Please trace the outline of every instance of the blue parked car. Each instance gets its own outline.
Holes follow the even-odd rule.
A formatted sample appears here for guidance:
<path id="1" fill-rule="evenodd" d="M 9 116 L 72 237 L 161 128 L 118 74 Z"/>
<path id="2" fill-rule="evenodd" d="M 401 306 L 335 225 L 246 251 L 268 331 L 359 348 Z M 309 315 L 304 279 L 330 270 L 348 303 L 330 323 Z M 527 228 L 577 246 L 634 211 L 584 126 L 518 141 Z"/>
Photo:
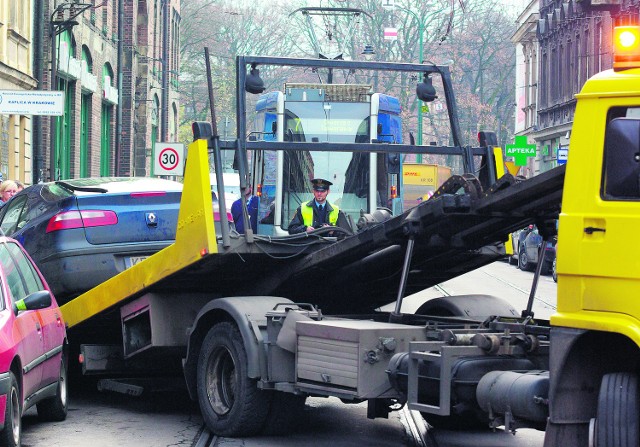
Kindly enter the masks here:
<path id="1" fill-rule="evenodd" d="M 30 186 L 16 195 L 0 209 L 0 229 L 7 235 L 19 240 L 38 266 L 61 304 L 101 283 L 127 268 L 173 243 L 175 238 L 182 187 L 181 183 L 162 179 L 161 178 L 88 178 L 58 181 Z"/>

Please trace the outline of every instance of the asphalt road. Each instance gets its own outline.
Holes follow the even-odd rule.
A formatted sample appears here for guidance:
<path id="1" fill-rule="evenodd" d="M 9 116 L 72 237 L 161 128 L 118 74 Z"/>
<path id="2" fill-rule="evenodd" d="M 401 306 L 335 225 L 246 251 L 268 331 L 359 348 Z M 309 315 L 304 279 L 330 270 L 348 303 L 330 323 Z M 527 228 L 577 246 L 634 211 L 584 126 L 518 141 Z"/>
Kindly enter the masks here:
<path id="1" fill-rule="evenodd" d="M 239 439 L 218 438 L 203 432 L 202 420 L 197 406 L 190 402 L 180 384 L 136 397 L 79 389 L 71 383 L 72 392 L 67 420 L 60 423 L 40 423 L 34 409 L 29 410 L 23 421 L 23 447 L 109 447 L 113 446 L 126 447 L 188 446 L 197 447 L 273 447 L 311 445 L 320 447 L 369 446 L 392 447 L 416 445 L 410 433 L 407 421 L 400 412 L 391 413 L 388 419 L 366 419 L 366 404 L 347 405 L 334 398 L 320 398 L 308 399 L 302 421 L 295 432 L 285 437 L 262 437 Z M 477 293 L 493 294 L 505 298 L 518 310 L 526 308 L 531 282 L 533 275 L 502 262 L 497 262 L 434 288 L 406 298 L 402 309 L 409 312 L 431 296 Z M 498 431 L 451 432 L 440 430 L 430 430 L 424 447 L 542 447 L 544 433 L 533 430 L 518 430 L 515 435 Z M 555 307 L 556 297 L 555 284 L 549 276 L 542 276 L 538 286 L 533 308 L 537 318 L 549 318 Z"/>

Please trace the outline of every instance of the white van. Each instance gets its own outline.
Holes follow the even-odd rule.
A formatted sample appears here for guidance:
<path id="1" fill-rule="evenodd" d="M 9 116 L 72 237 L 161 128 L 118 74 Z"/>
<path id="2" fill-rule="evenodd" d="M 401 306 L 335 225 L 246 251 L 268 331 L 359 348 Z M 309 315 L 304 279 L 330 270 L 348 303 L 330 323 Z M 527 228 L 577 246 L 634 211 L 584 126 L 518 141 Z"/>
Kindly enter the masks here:
<path id="1" fill-rule="evenodd" d="M 232 203 L 241 197 L 239 174 L 232 172 L 223 173 L 223 180 L 225 191 L 225 203 L 227 211 L 230 211 Z M 215 199 L 218 195 L 217 178 L 215 173 L 210 173 L 210 179 L 211 189 L 214 194 Z"/>

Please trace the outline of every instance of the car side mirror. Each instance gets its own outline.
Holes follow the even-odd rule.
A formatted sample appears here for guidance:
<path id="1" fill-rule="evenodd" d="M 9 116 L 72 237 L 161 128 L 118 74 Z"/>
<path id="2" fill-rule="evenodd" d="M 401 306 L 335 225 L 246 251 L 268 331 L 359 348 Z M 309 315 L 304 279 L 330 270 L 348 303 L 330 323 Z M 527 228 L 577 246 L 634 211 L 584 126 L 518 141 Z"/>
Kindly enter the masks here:
<path id="1" fill-rule="evenodd" d="M 19 311 L 31 310 L 35 310 L 47 308 L 51 306 L 52 302 L 51 294 L 47 289 L 42 291 L 34 292 L 23 299 L 16 301 L 13 305 L 14 314 L 18 314 Z"/>

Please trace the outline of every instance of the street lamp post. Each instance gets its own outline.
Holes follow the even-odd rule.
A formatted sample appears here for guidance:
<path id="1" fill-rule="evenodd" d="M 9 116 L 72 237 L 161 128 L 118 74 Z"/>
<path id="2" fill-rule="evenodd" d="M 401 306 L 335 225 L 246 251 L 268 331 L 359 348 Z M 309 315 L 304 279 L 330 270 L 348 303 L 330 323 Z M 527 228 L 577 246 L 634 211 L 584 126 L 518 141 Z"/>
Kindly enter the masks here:
<path id="1" fill-rule="evenodd" d="M 419 16 L 414 12 L 408 9 L 398 6 L 394 7 L 412 15 L 418 24 L 419 40 L 419 63 L 424 64 L 423 52 L 424 34 L 424 29 L 426 25 L 427 19 L 429 19 L 436 14 L 440 13 L 447 8 L 442 8 L 432 13 L 427 15 L 421 20 Z M 418 129 L 417 144 L 422 145 L 423 134 L 422 111 L 423 102 L 418 99 Z M 416 158 L 418 163 L 422 163 L 422 155 L 418 154 Z"/>
<path id="2" fill-rule="evenodd" d="M 51 50 L 51 69 L 49 90 L 54 91 L 58 89 L 58 70 L 57 61 L 58 55 L 57 40 L 59 35 L 67 30 L 71 30 L 78 23 L 75 19 L 87 9 L 93 5 L 89 4 L 68 2 L 59 4 L 52 13 L 49 22 L 50 28 Z M 55 159 L 56 135 L 55 133 L 57 117 L 52 115 L 50 119 L 50 127 L 49 131 L 50 143 L 50 173 L 49 180 L 58 180 L 56 161 Z M 43 176 L 41 173 L 43 156 L 39 156 L 36 175 L 38 181 L 43 180 Z M 40 151 L 40 148 L 35 149 Z"/>

